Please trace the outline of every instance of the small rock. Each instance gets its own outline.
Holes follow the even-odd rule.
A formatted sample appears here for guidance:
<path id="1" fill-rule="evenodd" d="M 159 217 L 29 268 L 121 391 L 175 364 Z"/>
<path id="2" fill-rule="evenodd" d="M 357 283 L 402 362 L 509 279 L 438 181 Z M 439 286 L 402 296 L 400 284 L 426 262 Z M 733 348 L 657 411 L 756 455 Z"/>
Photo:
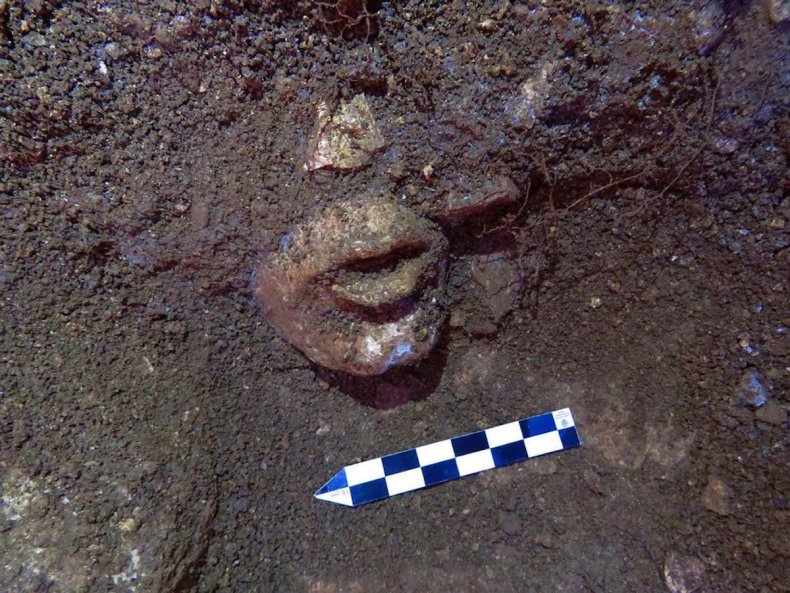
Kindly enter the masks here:
<path id="1" fill-rule="evenodd" d="M 365 96 L 360 94 L 355 96 L 348 102 L 342 100 L 334 113 L 326 102 L 321 102 L 318 107 L 318 116 L 305 165 L 305 169 L 309 171 L 326 168 L 342 171 L 353 171 L 366 165 L 372 155 L 385 147 L 385 141 L 375 121 Z"/>
<path id="2" fill-rule="evenodd" d="M 540 533 L 535 536 L 534 541 L 538 544 L 547 549 L 557 548 L 558 544 L 556 538 L 552 534 L 548 533 Z"/>
<path id="3" fill-rule="evenodd" d="M 486 32 L 492 32 L 496 30 L 497 26 L 494 20 L 490 18 L 487 18 L 479 23 L 478 27 L 482 30 Z"/>
<path id="4" fill-rule="evenodd" d="M 672 593 L 702 593 L 707 590 L 708 579 L 707 578 L 705 565 L 698 558 L 690 556 L 681 556 L 671 552 L 666 558 L 663 571 L 665 583 L 668 590 Z"/>
<path id="5" fill-rule="evenodd" d="M 601 482 L 600 476 L 594 471 L 586 468 L 583 472 L 583 478 L 586 484 L 594 494 L 603 495 L 604 491 Z"/>
<path id="6" fill-rule="evenodd" d="M 774 401 L 769 401 L 762 407 L 755 411 L 755 416 L 759 421 L 778 426 L 784 424 L 787 420 L 787 414 L 783 406 Z"/>
<path id="7" fill-rule="evenodd" d="M 519 534 L 522 529 L 522 525 L 518 516 L 514 513 L 505 513 L 500 519 L 500 525 L 502 530 L 509 536 L 514 536 Z"/>
<path id="8" fill-rule="evenodd" d="M 486 294 L 486 304 L 494 323 L 500 322 L 511 310 L 516 303 L 521 285 L 517 264 L 507 259 L 500 253 L 489 254 L 479 255 L 473 260 L 471 274 L 476 283 L 482 287 Z"/>
<path id="9" fill-rule="evenodd" d="M 331 430 L 331 426 L 328 422 L 324 421 L 320 421 L 319 426 L 315 432 L 316 435 L 321 436 L 328 434 Z"/>
<path id="10" fill-rule="evenodd" d="M 511 125 L 517 128 L 526 129 L 531 129 L 541 115 L 550 95 L 550 86 L 548 79 L 553 73 L 557 67 L 557 63 L 552 61 L 543 64 L 537 75 L 528 79 L 519 87 L 517 93 L 505 104 L 505 111 Z"/>
<path id="11" fill-rule="evenodd" d="M 149 46 L 145 48 L 145 54 L 148 58 L 156 60 L 160 59 L 163 55 L 163 51 L 160 47 L 156 46 Z"/>
<path id="12" fill-rule="evenodd" d="M 737 151 L 739 147 L 738 141 L 732 138 L 719 138 L 714 144 L 714 150 L 719 154 L 731 154 Z"/>
<path id="13" fill-rule="evenodd" d="M 721 516 L 725 516 L 731 514 L 731 506 L 730 499 L 732 495 L 731 489 L 722 479 L 715 476 L 709 476 L 707 485 L 702 494 L 702 501 L 705 508 Z"/>
<path id="14" fill-rule="evenodd" d="M 47 40 L 45 36 L 40 33 L 36 32 L 32 32 L 25 35 L 22 39 L 23 43 L 35 47 L 43 47 L 47 45 Z"/>
<path id="15" fill-rule="evenodd" d="M 735 394 L 735 403 L 741 405 L 747 405 L 755 408 L 759 408 L 765 405 L 768 400 L 768 392 L 759 374 L 753 370 L 748 370 L 743 375 Z"/>
<path id="16" fill-rule="evenodd" d="M 119 44 L 115 42 L 108 42 L 104 47 L 104 52 L 106 56 L 114 60 L 116 60 L 122 57 L 127 53 L 125 49 Z"/>
<path id="17" fill-rule="evenodd" d="M 777 24 L 790 20 L 790 0 L 767 0 L 766 4 L 767 4 L 768 15 L 769 19 L 772 23 Z"/>
<path id="18" fill-rule="evenodd" d="M 485 180 L 481 187 L 455 187 L 447 193 L 443 202 L 428 213 L 430 217 L 438 219 L 447 224 L 453 225 L 485 211 L 515 203 L 520 195 L 519 189 L 511 179 L 505 176 L 499 175 Z"/>
<path id="19" fill-rule="evenodd" d="M 139 523 L 133 518 L 127 518 L 120 521 L 117 526 L 120 531 L 126 532 L 135 531 L 139 527 Z"/>

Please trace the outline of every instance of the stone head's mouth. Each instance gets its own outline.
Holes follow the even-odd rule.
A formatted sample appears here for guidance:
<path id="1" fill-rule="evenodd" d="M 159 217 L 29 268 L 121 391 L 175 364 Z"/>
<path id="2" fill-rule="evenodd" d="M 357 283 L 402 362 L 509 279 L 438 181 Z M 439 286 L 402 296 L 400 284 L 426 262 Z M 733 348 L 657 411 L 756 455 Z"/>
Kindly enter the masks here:
<path id="1" fill-rule="evenodd" d="M 394 321 L 412 312 L 419 302 L 425 286 L 435 286 L 439 271 L 438 258 L 428 244 L 405 245 L 385 254 L 354 260 L 340 266 L 328 275 L 326 282 L 330 294 L 339 309 L 352 313 L 367 321 L 381 323 Z"/>
<path id="2" fill-rule="evenodd" d="M 392 366 L 412 363 L 424 358 L 433 346 L 444 318 L 443 299 L 448 243 L 438 226 L 401 205 L 390 195 L 367 195 L 360 200 L 331 205 L 295 229 L 278 253 L 272 255 L 261 268 L 256 286 L 256 294 L 266 307 L 268 316 L 282 335 L 312 360 L 327 367 L 359 375 L 380 374 Z"/>

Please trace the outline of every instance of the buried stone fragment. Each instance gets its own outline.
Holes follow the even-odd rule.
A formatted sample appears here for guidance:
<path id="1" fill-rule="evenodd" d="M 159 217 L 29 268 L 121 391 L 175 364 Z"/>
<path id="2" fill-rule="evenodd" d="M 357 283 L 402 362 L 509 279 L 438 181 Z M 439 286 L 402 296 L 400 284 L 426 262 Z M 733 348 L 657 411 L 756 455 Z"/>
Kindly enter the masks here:
<path id="1" fill-rule="evenodd" d="M 520 193 L 518 188 L 510 178 L 500 175 L 485 180 L 481 187 L 473 188 L 456 187 L 448 191 L 444 197 L 444 200 L 428 213 L 430 217 L 446 224 L 455 225 L 469 218 L 498 207 L 511 205 L 517 201 Z"/>
<path id="2" fill-rule="evenodd" d="M 385 147 L 385 142 L 381 133 L 377 126 L 365 96 L 360 94 L 355 96 L 348 102 L 341 100 L 338 108 L 333 113 L 326 101 L 319 104 L 317 121 L 308 148 L 305 169 L 311 171 L 326 168 L 342 171 L 352 171 L 365 166 L 369 161 L 371 156 Z"/>
<path id="3" fill-rule="evenodd" d="M 369 194 L 357 200 L 331 205 L 309 219 L 281 241 L 280 250 L 268 258 L 258 269 L 255 290 L 256 296 L 265 306 L 266 314 L 282 336 L 315 362 L 329 368 L 357 375 L 378 375 L 394 366 L 411 364 L 425 357 L 436 343 L 439 328 L 445 317 L 443 302 L 448 243 L 436 225 L 400 205 L 389 194 Z"/>

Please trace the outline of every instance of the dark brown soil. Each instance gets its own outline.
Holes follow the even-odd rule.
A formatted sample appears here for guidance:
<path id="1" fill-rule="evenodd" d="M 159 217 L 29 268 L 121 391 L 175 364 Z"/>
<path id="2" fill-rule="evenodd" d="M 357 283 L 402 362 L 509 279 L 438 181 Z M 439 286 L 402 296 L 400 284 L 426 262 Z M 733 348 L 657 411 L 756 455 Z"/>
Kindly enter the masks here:
<path id="1" fill-rule="evenodd" d="M 790 361 L 788 143 L 788 23 L 775 16 L 788 3 L 777 0 L 483 3 L 406 1 L 166 0 L 88 1 L 0 0 L 0 592 L 529 592 L 790 591 Z M 317 368 L 275 333 L 252 296 L 253 271 L 285 234 L 317 207 L 381 187 L 429 217 L 450 193 L 474 192 L 501 175 L 520 188 L 517 202 L 444 227 L 452 252 L 449 280 L 450 318 L 435 354 L 419 366 L 364 381 Z M 313 491 L 345 464 L 565 406 L 574 410 L 583 447 L 356 509 L 313 500 Z M 365 93 L 388 145 L 360 172 L 305 172 L 303 164 L 319 101 Z"/>

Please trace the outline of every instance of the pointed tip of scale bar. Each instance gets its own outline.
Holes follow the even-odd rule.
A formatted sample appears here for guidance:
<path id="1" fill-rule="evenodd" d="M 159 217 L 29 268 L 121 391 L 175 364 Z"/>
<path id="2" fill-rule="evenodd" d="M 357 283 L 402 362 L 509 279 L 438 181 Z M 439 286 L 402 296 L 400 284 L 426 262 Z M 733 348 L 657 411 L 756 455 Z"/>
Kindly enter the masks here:
<path id="1" fill-rule="evenodd" d="M 326 501 L 347 506 L 354 506 L 347 480 L 345 469 L 342 469 L 325 484 L 314 493 L 315 498 Z"/>

